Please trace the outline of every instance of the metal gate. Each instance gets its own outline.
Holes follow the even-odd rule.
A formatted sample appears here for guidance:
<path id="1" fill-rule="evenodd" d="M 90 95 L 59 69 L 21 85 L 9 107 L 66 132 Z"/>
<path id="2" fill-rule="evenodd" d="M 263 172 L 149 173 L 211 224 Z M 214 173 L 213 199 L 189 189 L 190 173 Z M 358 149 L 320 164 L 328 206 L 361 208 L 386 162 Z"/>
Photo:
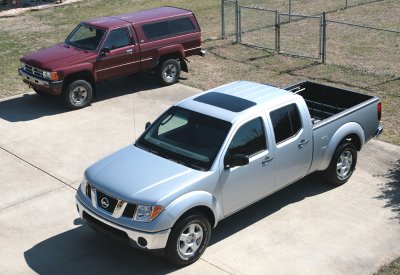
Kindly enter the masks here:
<path id="1" fill-rule="evenodd" d="M 279 13 L 277 23 L 277 40 L 278 44 L 276 49 L 278 53 L 301 57 L 309 58 L 324 61 L 325 38 L 324 15 L 318 16 L 310 16 Z"/>
<path id="2" fill-rule="evenodd" d="M 281 54 L 285 54 L 289 55 L 314 59 L 324 63 L 326 58 L 326 27 L 325 12 L 320 16 L 310 16 L 286 13 L 280 13 L 276 10 L 268 10 L 256 5 L 252 6 L 241 6 L 238 0 L 221 0 L 222 38 L 231 37 L 236 42 L 248 46 L 276 51 Z"/>

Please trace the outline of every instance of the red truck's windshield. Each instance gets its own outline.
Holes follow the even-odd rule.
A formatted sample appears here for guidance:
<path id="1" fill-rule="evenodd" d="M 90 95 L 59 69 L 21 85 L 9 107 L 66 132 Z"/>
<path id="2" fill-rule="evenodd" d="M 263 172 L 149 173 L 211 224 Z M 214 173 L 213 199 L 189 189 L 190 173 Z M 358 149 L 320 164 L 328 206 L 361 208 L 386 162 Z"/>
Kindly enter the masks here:
<path id="1" fill-rule="evenodd" d="M 77 48 L 89 51 L 95 51 L 97 50 L 102 39 L 105 34 L 105 30 L 99 29 L 88 25 L 80 24 L 70 34 L 65 41 L 66 44 Z"/>

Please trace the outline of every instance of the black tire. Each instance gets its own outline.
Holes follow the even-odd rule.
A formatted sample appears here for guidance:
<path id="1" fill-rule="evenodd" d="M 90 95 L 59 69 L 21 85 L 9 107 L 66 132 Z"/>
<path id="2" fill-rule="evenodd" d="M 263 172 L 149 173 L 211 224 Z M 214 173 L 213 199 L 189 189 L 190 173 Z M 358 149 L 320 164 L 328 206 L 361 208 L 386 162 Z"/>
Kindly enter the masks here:
<path id="1" fill-rule="evenodd" d="M 325 171 L 325 175 L 327 179 L 332 185 L 337 186 L 342 185 L 348 181 L 352 174 L 355 168 L 357 160 L 357 149 L 353 143 L 346 142 L 339 145 L 333 155 L 331 162 L 329 166 Z"/>
<path id="2" fill-rule="evenodd" d="M 201 213 L 193 213 L 179 220 L 173 228 L 170 235 L 166 248 L 166 258 L 172 263 L 176 265 L 188 265 L 198 260 L 204 252 L 209 242 L 211 234 L 211 226 L 209 220 Z M 187 235 L 186 241 L 181 240 L 181 236 Z M 186 255 L 183 251 L 187 251 Z M 200 238 L 201 233 L 202 233 L 202 237 Z"/>
<path id="3" fill-rule="evenodd" d="M 84 80 L 76 80 L 69 83 L 69 84 L 66 88 L 63 93 L 64 98 L 64 102 L 67 107 L 74 110 L 74 109 L 78 109 L 83 108 L 87 106 L 91 103 L 93 95 L 93 89 L 90 83 Z"/>
<path id="4" fill-rule="evenodd" d="M 180 64 L 177 60 L 173 59 L 169 59 L 162 61 L 158 66 L 156 72 L 158 80 L 161 84 L 165 86 L 174 84 L 178 82 L 180 77 L 181 69 Z"/>
<path id="5" fill-rule="evenodd" d="M 49 94 L 42 91 L 36 88 L 32 88 L 36 93 L 37 94 L 41 96 L 48 96 Z"/>

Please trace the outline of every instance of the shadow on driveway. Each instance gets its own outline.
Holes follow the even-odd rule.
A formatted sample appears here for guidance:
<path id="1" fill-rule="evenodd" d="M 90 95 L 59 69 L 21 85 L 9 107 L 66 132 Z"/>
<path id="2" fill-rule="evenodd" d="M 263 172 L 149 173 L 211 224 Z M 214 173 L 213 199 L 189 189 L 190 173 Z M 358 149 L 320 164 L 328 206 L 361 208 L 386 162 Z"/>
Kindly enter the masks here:
<path id="1" fill-rule="evenodd" d="M 39 274 L 144 274 L 164 274 L 175 270 L 178 268 L 173 266 L 164 258 L 137 250 L 112 239 L 104 236 L 85 225 L 83 225 L 50 238 L 34 246 L 24 253 L 25 260 L 31 269 Z"/>
<path id="2" fill-rule="evenodd" d="M 388 178 L 388 182 L 380 188 L 382 194 L 375 198 L 379 199 L 386 201 L 385 207 L 391 209 L 395 213 L 395 217 L 400 221 L 400 159 L 393 163 L 393 166 L 384 177 Z"/>
<path id="3" fill-rule="evenodd" d="M 35 94 L 24 94 L 20 97 L 14 98 L 8 100 L 0 101 L 0 118 L 12 122 L 29 121 L 46 116 L 50 116 L 60 114 L 66 112 L 71 111 L 64 106 L 61 96 L 56 96 L 46 95 L 42 96 Z M 114 79 L 97 85 L 97 97 L 94 97 L 93 102 L 101 101 L 143 91 L 159 88 L 160 86 L 154 76 L 143 73 Z"/>
<path id="4" fill-rule="evenodd" d="M 152 273 L 168 273 L 180 268 L 170 264 L 163 258 L 134 249 L 94 231 L 87 226 L 81 226 L 75 229 L 57 235 L 41 242 L 24 253 L 25 259 L 30 268 L 40 274 L 56 273 L 61 274 L 83 273 L 92 274 L 104 274 L 137 273 L 141 274 Z M 266 217 L 284 207 L 309 197 L 323 193 L 333 188 L 321 181 L 319 175 L 311 175 L 300 181 L 239 212 L 224 220 L 213 230 L 210 246 Z"/>

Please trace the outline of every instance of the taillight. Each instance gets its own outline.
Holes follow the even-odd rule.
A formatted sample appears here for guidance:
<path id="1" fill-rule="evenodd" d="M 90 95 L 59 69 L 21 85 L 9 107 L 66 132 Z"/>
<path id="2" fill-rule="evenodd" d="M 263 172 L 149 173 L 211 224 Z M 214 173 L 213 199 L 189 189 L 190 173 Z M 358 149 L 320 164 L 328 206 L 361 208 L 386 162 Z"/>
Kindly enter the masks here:
<path id="1" fill-rule="evenodd" d="M 382 108 L 382 104 L 380 101 L 377 106 L 377 115 L 378 121 L 381 121 Z"/>

